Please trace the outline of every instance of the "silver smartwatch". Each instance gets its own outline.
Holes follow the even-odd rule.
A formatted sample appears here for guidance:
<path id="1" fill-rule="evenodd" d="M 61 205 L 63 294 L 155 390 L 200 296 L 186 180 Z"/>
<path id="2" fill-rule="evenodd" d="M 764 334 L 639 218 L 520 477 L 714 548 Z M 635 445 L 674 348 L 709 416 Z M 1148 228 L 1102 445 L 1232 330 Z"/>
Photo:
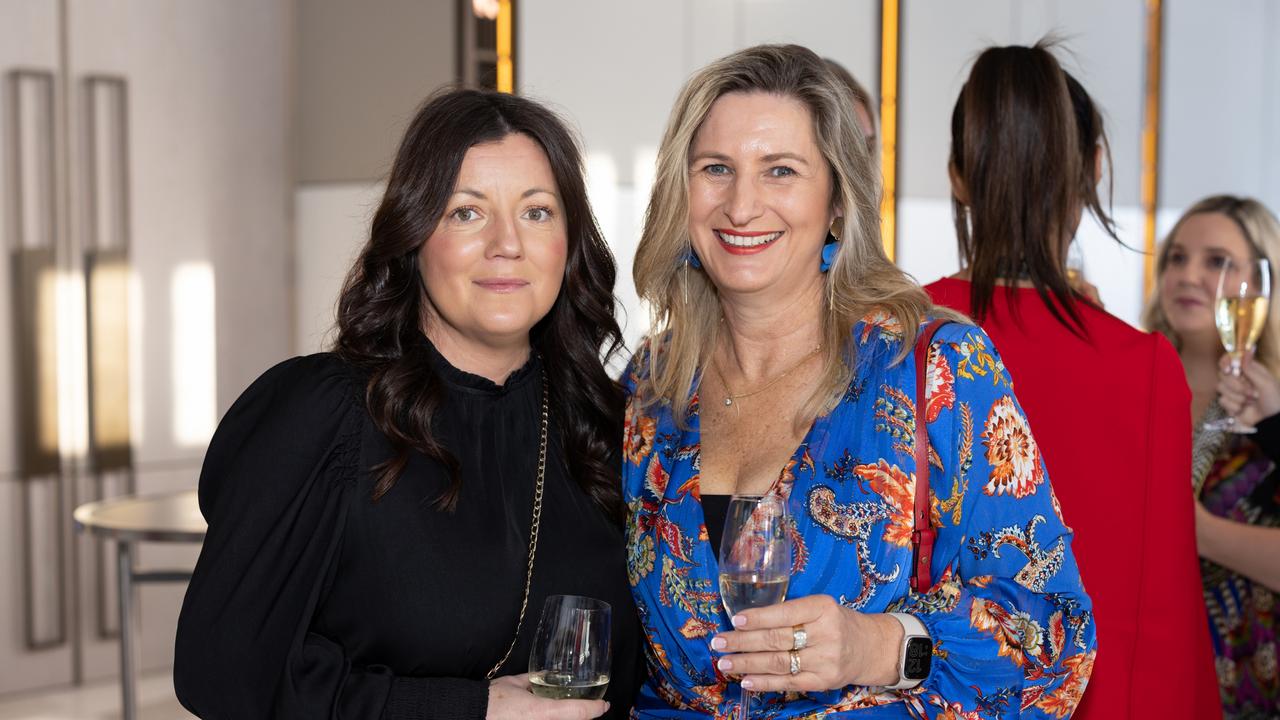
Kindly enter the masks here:
<path id="1" fill-rule="evenodd" d="M 933 651 L 933 642 L 922 622 L 913 615 L 905 613 L 887 613 L 901 624 L 904 633 L 897 666 L 899 679 L 895 684 L 884 686 L 888 689 L 908 689 L 916 687 L 928 677 L 931 667 Z"/>

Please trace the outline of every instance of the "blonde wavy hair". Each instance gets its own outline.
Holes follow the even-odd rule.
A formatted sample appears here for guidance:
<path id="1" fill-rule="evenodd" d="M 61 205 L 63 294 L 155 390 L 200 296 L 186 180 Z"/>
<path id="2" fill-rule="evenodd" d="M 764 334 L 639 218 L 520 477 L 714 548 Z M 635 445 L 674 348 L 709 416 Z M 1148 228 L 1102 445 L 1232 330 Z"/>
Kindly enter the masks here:
<path id="1" fill-rule="evenodd" d="M 1160 251 L 1157 262 L 1157 280 L 1142 318 L 1144 328 L 1164 334 L 1179 350 L 1182 344 L 1161 308 L 1160 279 L 1166 270 L 1172 241 L 1189 217 L 1205 213 L 1220 213 L 1236 223 L 1252 250 L 1254 258 L 1264 258 L 1269 261 L 1272 272 L 1272 290 L 1266 323 L 1257 345 L 1255 359 L 1275 375 L 1280 375 L 1280 294 L 1275 286 L 1277 265 L 1280 260 L 1280 223 L 1269 209 L 1257 200 L 1228 195 L 1217 195 L 1200 200 L 1184 212 L 1168 235 Z"/>
<path id="2" fill-rule="evenodd" d="M 911 352 L 921 319 L 935 310 L 924 291 L 886 257 L 880 238 L 881 173 L 856 120 L 847 91 L 818 55 L 798 45 L 759 45 L 723 57 L 694 74 L 679 94 L 659 148 L 655 179 L 634 264 L 634 279 L 639 296 L 648 302 L 653 314 L 647 367 L 638 384 L 636 395 L 643 405 L 662 402 L 672 407 L 681 426 L 687 419 L 698 374 L 718 342 L 721 327 L 717 289 L 703 270 L 690 268 L 685 261 L 691 251 L 688 217 L 690 151 L 696 134 L 717 98 L 734 91 L 767 93 L 800 101 L 811 114 L 818 145 L 833 177 L 833 206 L 842 212 L 842 222 L 837 221 L 838 251 L 824 279 L 827 302 L 822 321 L 824 364 L 820 382 L 795 419 L 800 428 L 834 408 L 852 380 L 854 361 L 853 325 L 872 311 L 880 310 L 901 325 L 903 340 L 894 364 Z M 955 318 L 961 317 L 941 310 L 936 313 Z"/>

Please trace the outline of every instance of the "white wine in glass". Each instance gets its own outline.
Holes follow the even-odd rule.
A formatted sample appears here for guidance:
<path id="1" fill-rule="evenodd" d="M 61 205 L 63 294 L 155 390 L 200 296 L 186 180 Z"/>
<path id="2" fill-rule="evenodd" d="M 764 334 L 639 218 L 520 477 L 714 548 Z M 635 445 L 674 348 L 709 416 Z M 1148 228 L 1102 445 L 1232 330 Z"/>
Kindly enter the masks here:
<path id="1" fill-rule="evenodd" d="M 1080 241 L 1073 239 L 1069 246 L 1066 262 L 1066 270 L 1068 282 L 1072 287 L 1076 287 L 1080 282 L 1084 280 L 1085 271 L 1084 258 Z"/>
<path id="2" fill-rule="evenodd" d="M 591 598 L 576 596 L 558 595 L 547 597 L 529 660 L 530 690 L 536 696 L 553 699 L 600 699 L 604 697 L 610 680 L 611 654 L 610 642 L 611 609 L 608 603 Z"/>
<path id="3" fill-rule="evenodd" d="M 1254 350 L 1266 324 L 1271 291 L 1269 261 L 1261 258 L 1245 263 L 1236 262 L 1228 258 L 1224 262 L 1220 275 L 1214 311 L 1215 322 L 1223 347 L 1229 358 L 1229 373 L 1237 376 L 1241 374 L 1245 358 Z M 1247 434 L 1256 432 L 1256 428 L 1241 423 L 1231 415 L 1217 421 L 1206 424 L 1205 428 Z"/>
<path id="4" fill-rule="evenodd" d="M 777 494 L 761 495 L 735 495 L 730 500 L 719 554 L 719 584 L 723 604 L 730 616 L 745 610 L 781 603 L 785 600 L 789 582 L 792 559 L 790 524 L 785 500 Z M 742 687 L 738 719 L 745 720 L 749 717 L 750 692 Z"/>
<path id="5" fill-rule="evenodd" d="M 757 573 L 730 574 L 722 571 L 718 580 L 723 603 L 731 616 L 743 610 L 776 604 L 784 602 L 789 582 L 788 578 L 765 577 Z"/>

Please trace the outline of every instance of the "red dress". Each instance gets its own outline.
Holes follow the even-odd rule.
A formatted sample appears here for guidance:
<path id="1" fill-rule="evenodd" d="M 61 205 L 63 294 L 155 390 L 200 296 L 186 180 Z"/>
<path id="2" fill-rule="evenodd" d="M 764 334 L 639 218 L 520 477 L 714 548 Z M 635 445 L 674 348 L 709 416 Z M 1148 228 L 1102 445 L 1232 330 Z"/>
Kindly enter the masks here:
<path id="1" fill-rule="evenodd" d="M 1065 519 L 1076 532 L 1072 542 L 1087 592 L 1093 599 L 1099 651 L 1089 686 L 1073 718 L 1083 720 L 1122 718 L 1182 718 L 1200 720 L 1220 718 L 1221 712 L 1195 542 L 1192 498 L 1190 394 L 1179 358 L 1165 337 L 1136 330 L 1108 313 L 1082 303 L 1078 307 L 1089 337 L 1081 339 L 1056 320 L 1034 289 L 997 287 L 991 310 L 982 325 L 1001 354 L 1042 453 Z M 947 278 L 926 286 L 935 303 L 969 314 L 971 283 Z"/>

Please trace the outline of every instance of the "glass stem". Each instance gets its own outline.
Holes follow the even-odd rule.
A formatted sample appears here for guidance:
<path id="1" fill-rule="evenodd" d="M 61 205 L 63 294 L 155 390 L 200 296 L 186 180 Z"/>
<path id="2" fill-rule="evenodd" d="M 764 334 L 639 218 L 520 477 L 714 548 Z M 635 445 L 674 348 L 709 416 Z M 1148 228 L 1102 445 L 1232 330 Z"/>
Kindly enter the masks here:
<path id="1" fill-rule="evenodd" d="M 1228 371 L 1231 376 L 1238 377 L 1242 375 L 1242 368 L 1243 360 L 1242 353 L 1232 353 L 1230 356 Z M 1223 423 L 1226 429 L 1230 430 L 1236 426 L 1238 422 L 1233 414 L 1229 414 L 1223 419 Z"/>
<path id="2" fill-rule="evenodd" d="M 749 720 L 750 714 L 749 707 L 750 703 L 751 691 L 748 690 L 740 686 L 741 693 L 740 704 L 738 715 L 738 720 Z"/>
<path id="3" fill-rule="evenodd" d="M 1230 375 L 1238 377 L 1242 374 L 1242 357 L 1233 353 L 1230 358 L 1228 371 Z"/>

